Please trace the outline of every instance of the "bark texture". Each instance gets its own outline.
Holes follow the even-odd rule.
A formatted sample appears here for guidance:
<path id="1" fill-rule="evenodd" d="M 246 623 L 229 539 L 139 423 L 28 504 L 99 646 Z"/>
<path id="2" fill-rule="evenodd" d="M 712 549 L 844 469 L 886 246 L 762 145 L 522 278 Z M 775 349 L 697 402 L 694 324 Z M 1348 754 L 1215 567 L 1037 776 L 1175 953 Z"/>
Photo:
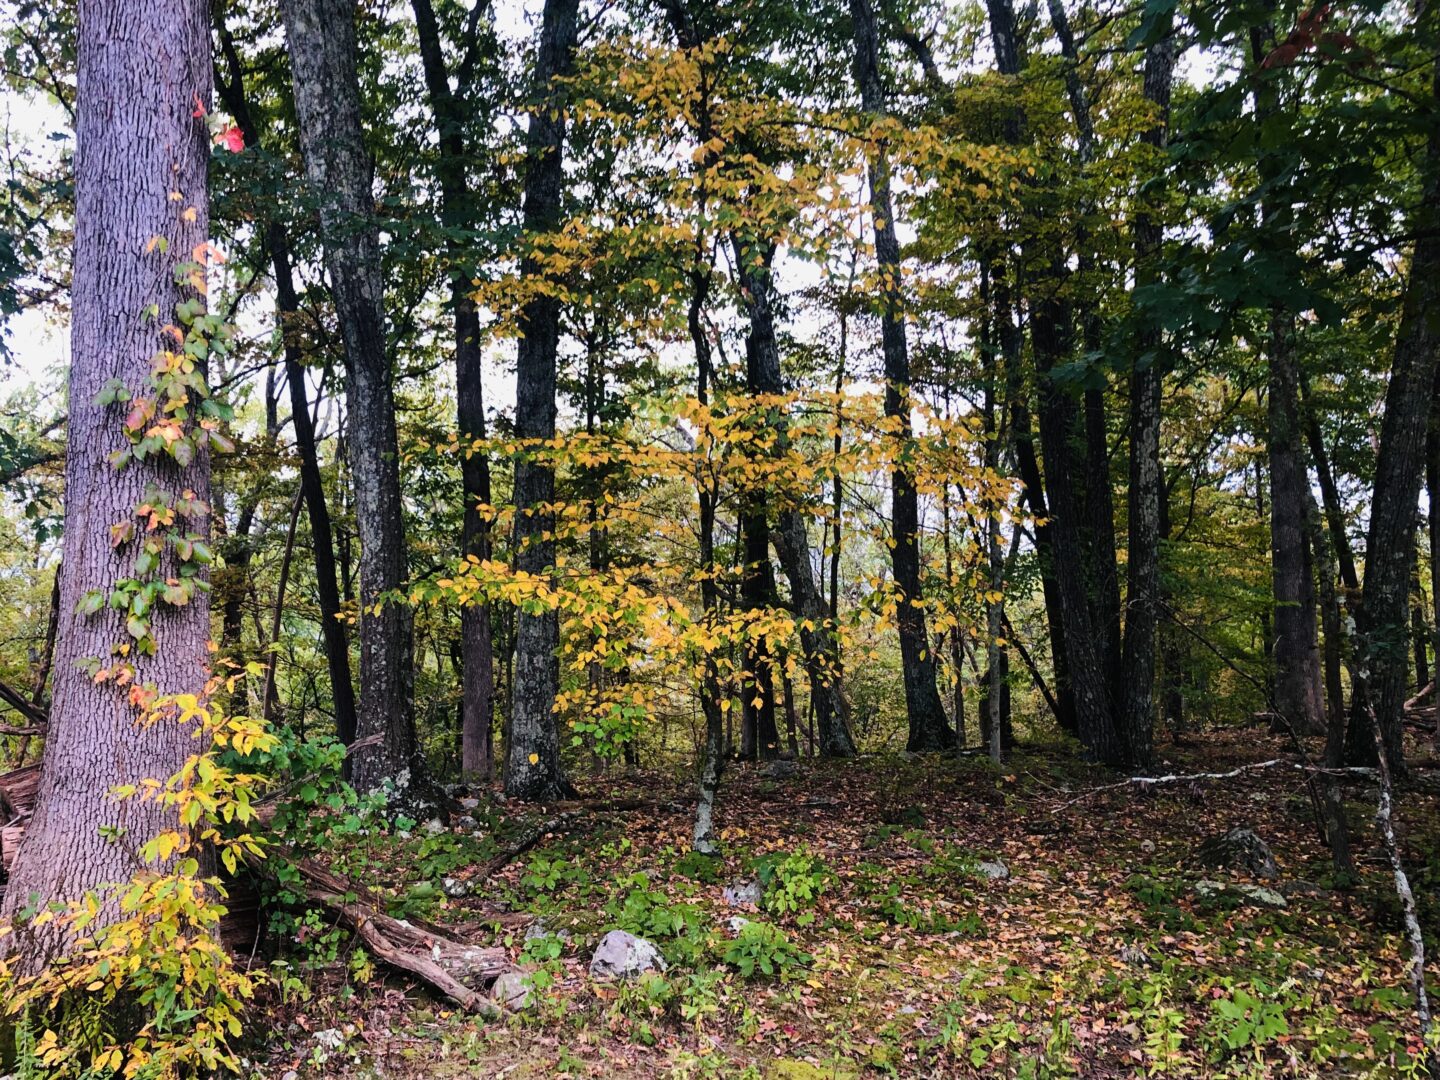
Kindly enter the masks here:
<path id="1" fill-rule="evenodd" d="M 357 724 L 355 694 L 351 670 L 348 628 L 340 617 L 341 603 L 334 549 L 333 530 L 319 464 L 317 440 L 306 388 L 306 361 L 298 326 L 300 306 L 293 273 L 287 229 L 280 220 L 272 220 L 266 227 L 266 243 L 276 290 L 276 310 L 300 476 L 300 489 L 311 528 L 311 543 L 322 639 L 332 691 L 337 737 L 347 747 L 354 741 Z M 217 34 L 224 63 L 223 73 L 217 68 L 217 91 L 241 130 L 247 147 L 261 147 L 262 139 L 245 87 L 243 65 L 220 8 L 215 9 Z M 344 767 L 348 775 L 353 765 L 348 755 Z"/>
<path id="2" fill-rule="evenodd" d="M 192 291 L 175 286 L 173 266 L 207 238 L 209 141 L 204 120 L 193 116 L 196 101 L 209 103 L 211 84 L 209 10 L 204 0 L 158 0 L 138 6 L 116 0 L 81 0 L 78 10 L 78 71 L 75 229 L 64 543 L 53 695 L 38 801 L 6 890 L 3 914 L 12 917 L 35 896 L 45 901 L 74 899 L 103 884 L 126 882 L 139 867 L 138 848 L 162 829 L 175 827 L 174 813 L 153 803 L 110 798 L 111 786 L 172 776 L 195 748 L 189 731 L 168 720 L 141 729 L 125 692 L 108 683 L 97 684 L 76 664 L 88 657 L 110 659 L 112 646 L 128 639 L 122 617 L 108 608 L 88 617 L 76 611 L 81 596 L 95 589 L 108 596 L 116 581 L 133 576 L 134 545 L 111 548 L 110 526 L 132 520 L 149 487 L 177 494 L 187 488 L 209 503 L 209 462 L 203 451 L 186 468 L 153 456 L 117 472 L 106 457 L 125 444 L 121 408 L 93 404 L 105 382 L 118 378 L 137 396 L 146 392 L 152 358 L 164 345 L 159 329 Z M 161 693 L 199 693 L 206 679 L 209 608 L 204 591 L 179 608 L 162 605 L 153 615 L 156 656 L 135 655 L 136 683 L 152 682 Z M 200 513 L 185 522 L 193 532 L 208 534 L 208 518 Z M 102 826 L 119 828 L 113 840 L 101 836 Z M 149 243 L 154 236 L 166 237 L 169 249 Z M 159 572 L 175 569 L 167 552 Z M 159 320 L 143 317 L 152 305 Z"/>
<path id="3" fill-rule="evenodd" d="M 562 770 L 554 705 L 558 688 L 559 621 L 557 612 L 516 612 L 515 667 L 505 775 L 505 793 L 532 801 L 562 798 L 570 789 Z M 527 236 L 538 237 L 557 227 L 561 216 L 565 123 L 555 79 L 571 72 L 577 30 L 578 0 L 545 0 L 535 76 L 540 105 L 530 115 L 526 146 L 524 228 Z M 521 315 L 517 365 L 516 435 L 523 440 L 547 440 L 554 437 L 556 413 L 556 366 L 560 325 L 559 301 L 553 296 L 537 295 L 526 303 Z M 549 575 L 554 565 L 553 514 L 547 509 L 554 499 L 554 468 L 521 452 L 514 469 L 516 569 L 535 575 Z M 527 253 L 520 272 L 527 279 L 540 278 L 545 272 L 539 261 Z"/>
<path id="4" fill-rule="evenodd" d="M 350 451 L 359 539 L 360 683 L 356 735 L 365 748 L 354 756 L 353 779 L 362 792 L 390 787 L 394 805 L 421 812 L 434 804 L 437 794 L 424 767 L 416 738 L 413 705 L 413 616 L 407 604 L 391 599 L 406 581 L 406 551 L 391 370 L 387 348 L 380 241 L 373 215 L 373 164 L 364 146 L 356 65 L 356 6 L 352 0 L 283 0 L 283 11 L 302 149 L 309 183 L 321 200 L 320 219 L 328 274 L 344 345 L 349 405 Z"/>
<path id="5" fill-rule="evenodd" d="M 465 99 L 475 67 L 478 31 L 474 16 L 469 20 L 457 85 L 453 87 L 445 59 L 438 23 L 430 0 L 413 0 L 426 88 L 439 139 L 438 177 L 441 196 L 441 219 L 447 235 L 457 388 L 457 427 L 462 449 L 461 469 L 464 506 L 461 543 L 461 556 L 484 560 L 491 557 L 490 524 L 477 507 L 492 502 L 489 457 L 473 448 L 475 441 L 485 439 L 486 427 L 479 312 L 470 290 L 471 273 L 467 265 L 461 232 L 472 225 L 471 191 L 468 175 Z M 472 603 L 461 610 L 462 701 L 461 776 L 488 781 L 493 773 L 494 650 L 490 605 Z"/>
<path id="6" fill-rule="evenodd" d="M 882 282 L 881 330 L 885 380 L 885 413 L 895 425 L 894 435 L 901 450 L 891 474 L 892 545 L 891 559 L 897 594 L 897 615 L 909 732 L 907 746 L 910 751 L 931 751 L 952 747 L 956 741 L 937 688 L 935 655 L 929 643 L 920 577 L 919 522 L 918 498 L 911 473 L 904 464 L 904 448 L 911 436 L 909 395 L 910 367 L 906 329 L 901 304 L 901 259 L 891 194 L 890 165 L 884 140 L 869 147 L 868 168 L 876 258 Z M 879 47 L 875 12 L 869 0 L 849 0 L 855 46 L 855 75 L 864 110 L 872 120 L 883 119 L 888 112 L 879 66 Z"/>
<path id="7" fill-rule="evenodd" d="M 1166 497 L 1160 458 L 1160 441 L 1164 343 L 1158 330 L 1148 326 L 1140 333 L 1131 367 L 1128 566 L 1119 720 L 1122 763 L 1132 767 L 1148 765 L 1152 756 L 1157 639 L 1160 592 L 1159 558 L 1160 552 L 1161 499 Z M 1141 137 L 1160 151 L 1165 147 L 1176 49 L 1167 24 L 1163 37 L 1147 48 L 1144 72 L 1144 95 L 1157 108 L 1158 122 Z M 1163 239 L 1162 226 L 1145 212 L 1136 219 L 1136 287 L 1156 280 L 1155 262 Z"/>
<path id="8" fill-rule="evenodd" d="M 1371 764 L 1377 760 L 1371 722 L 1377 724 L 1390 770 L 1397 778 L 1406 775 L 1401 726 L 1409 652 L 1407 645 L 1407 603 L 1417 517 L 1417 505 L 1432 392 L 1440 359 L 1440 127 L 1432 127 L 1421 164 L 1424 178 L 1422 199 L 1414 214 L 1410 232 L 1416 237 L 1385 403 L 1367 540 L 1363 589 L 1356 617 L 1357 679 L 1353 681 L 1346 755 L 1352 764 Z M 1437 56 L 1432 85 L 1432 95 L 1440 103 L 1440 60 Z"/>

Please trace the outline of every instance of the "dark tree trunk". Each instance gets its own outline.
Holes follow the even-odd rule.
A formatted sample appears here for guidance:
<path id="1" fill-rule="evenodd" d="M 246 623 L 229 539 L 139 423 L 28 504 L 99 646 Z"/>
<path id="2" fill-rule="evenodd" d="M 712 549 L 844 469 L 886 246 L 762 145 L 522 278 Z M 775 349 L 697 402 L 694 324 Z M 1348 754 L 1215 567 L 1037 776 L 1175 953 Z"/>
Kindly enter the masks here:
<path id="1" fill-rule="evenodd" d="M 1400 724 L 1408 663 L 1406 607 L 1417 517 L 1417 504 L 1428 423 L 1440 354 L 1440 161 L 1440 126 L 1432 126 L 1422 162 L 1423 195 L 1409 230 L 1416 237 L 1385 403 L 1366 548 L 1364 584 L 1355 620 L 1359 678 L 1354 680 L 1346 756 L 1352 764 L 1371 764 L 1377 759 L 1372 733 L 1372 714 L 1377 722 L 1390 769 L 1399 778 L 1406 774 Z M 1431 95 L 1440 102 L 1440 59 L 1436 58 Z"/>
<path id="2" fill-rule="evenodd" d="M 335 713 L 337 738 L 348 747 L 355 739 L 358 726 L 357 709 L 351 671 L 349 634 L 341 612 L 341 595 L 338 581 L 332 526 L 318 456 L 318 446 L 306 388 L 306 371 L 294 324 L 300 312 L 284 229 L 276 223 L 269 229 L 269 242 L 277 294 L 277 308 L 284 343 L 283 351 L 300 472 L 301 492 L 311 529 L 311 546 L 322 637 Z M 354 768 L 347 755 L 346 773 Z"/>
<path id="3" fill-rule="evenodd" d="M 1305 524 L 1315 554 L 1318 571 L 1320 609 L 1324 636 L 1324 673 L 1328 704 L 1325 714 L 1325 735 L 1324 766 L 1333 769 L 1343 765 L 1346 724 L 1342 671 L 1344 651 L 1343 624 L 1336 586 L 1337 573 L 1331 545 L 1327 542 L 1312 492 L 1307 489 L 1304 493 Z M 1355 869 L 1350 850 L 1348 821 L 1336 776 L 1331 775 L 1322 779 L 1317 777 L 1312 782 L 1320 786 L 1320 806 L 1337 881 L 1347 882 L 1355 880 Z"/>
<path id="4" fill-rule="evenodd" d="M 892 538 L 891 557 L 897 595 L 897 615 L 909 732 L 907 747 L 910 751 L 932 751 L 953 747 L 956 740 L 937 689 L 935 656 L 928 639 L 920 575 L 918 498 L 913 477 L 905 464 L 910 436 L 910 366 L 900 287 L 901 257 L 893 211 L 888 150 L 883 140 L 869 147 L 868 168 L 876 258 L 882 282 L 882 350 L 884 359 L 886 415 L 896 421 L 897 454 L 891 473 Z M 876 121 L 889 115 L 879 69 L 879 47 L 874 10 L 869 0 L 850 0 L 855 49 L 855 74 L 865 112 Z"/>
<path id="5" fill-rule="evenodd" d="M 1304 430 L 1321 495 L 1325 523 L 1327 527 L 1340 581 L 1346 590 L 1358 596 L 1360 584 L 1357 567 L 1347 531 L 1344 510 L 1320 425 L 1309 402 L 1307 385 L 1302 376 L 1300 384 Z"/>
<path id="6" fill-rule="evenodd" d="M 320 218 L 327 270 L 343 340 L 347 374 L 349 440 L 360 548 L 360 685 L 356 733 L 359 740 L 379 738 L 354 756 L 353 782 L 361 791 L 391 790 L 392 806 L 420 813 L 434 806 L 439 795 L 427 773 L 416 737 L 413 696 L 414 662 L 413 615 L 407 603 L 391 598 L 406 581 L 406 550 L 392 376 L 387 348 L 379 232 L 373 216 L 373 164 L 364 146 L 356 66 L 355 4 L 349 0 L 283 0 L 283 8 L 301 145 L 312 190 L 321 197 Z"/>
<path id="7" fill-rule="evenodd" d="M 465 261 L 465 246 L 458 233 L 472 224 L 466 140 L 464 136 L 466 73 L 473 71 L 475 40 L 467 42 L 460 87 L 452 89 L 432 0 L 412 0 L 428 96 L 438 134 L 441 216 L 449 247 L 450 301 L 454 324 L 457 395 L 457 426 L 462 449 L 461 466 L 464 505 L 461 544 L 462 557 L 483 560 L 491 558 L 490 523 L 477 507 L 491 503 L 489 456 L 474 445 L 485 438 L 486 428 L 479 312 L 470 292 L 471 269 Z M 463 777 L 490 780 L 493 770 L 494 650 L 490 607 L 485 603 L 466 605 L 461 612 L 462 654 L 462 704 L 461 769 Z"/>
<path id="8" fill-rule="evenodd" d="M 713 827 L 713 807 L 724 765 L 726 736 L 725 711 L 722 707 L 718 665 L 712 651 L 707 651 L 704 660 L 700 704 L 706 722 L 695 824 L 692 843 L 693 849 L 703 854 L 715 854 L 717 850 Z M 716 492 L 712 480 L 702 477 L 699 482 L 699 544 L 703 617 L 712 628 L 720 613 L 721 597 L 715 577 L 715 514 Z M 703 268 L 694 271 L 687 323 L 697 362 L 697 398 L 702 406 L 709 405 L 712 368 L 710 343 L 704 328 L 704 309 L 711 289 L 711 268 L 707 259 Z"/>
<path id="9" fill-rule="evenodd" d="M 803 627 L 800 635 L 806 667 L 822 733 L 822 750 L 827 756 L 846 757 L 855 754 L 849 731 L 849 710 L 844 688 L 834 623 L 814 579 L 807 528 L 801 512 L 793 506 L 779 507 L 773 532 L 769 527 L 764 493 L 750 496 L 752 505 L 742 526 L 746 544 L 746 574 L 742 581 L 747 604 L 760 604 L 762 591 L 768 590 L 766 604 L 774 603 L 775 588 L 768 553 L 757 540 L 763 528 L 767 543 L 773 543 L 789 585 L 794 613 L 801 622 L 814 624 L 812 629 Z M 784 391 L 772 304 L 769 265 L 773 246 L 763 254 L 737 236 L 731 238 L 749 327 L 746 343 L 748 393 L 780 396 Z M 761 727 L 757 749 L 765 753 L 767 734 L 774 731 L 773 703 L 767 694 L 755 718 Z M 780 434 L 776 447 L 783 454 L 788 446 L 783 415 L 773 418 Z M 755 572 L 763 572 L 763 578 L 751 580 Z"/>
<path id="10" fill-rule="evenodd" d="M 1429 560 L 1431 576 L 1432 625 L 1435 636 L 1432 640 L 1432 657 L 1434 666 L 1430 676 L 1436 687 L 1435 693 L 1440 696 L 1440 372 L 1437 372 L 1437 385 L 1433 394 L 1427 435 L 1426 456 L 1426 480 L 1429 520 Z M 1436 739 L 1440 742 L 1440 725 L 1437 725 Z"/>
<path id="11" fill-rule="evenodd" d="M 136 510 L 155 489 L 177 499 L 189 488 L 205 508 L 210 500 L 209 457 L 203 447 L 184 468 L 160 454 L 116 470 L 108 458 L 128 443 L 122 424 L 125 408 L 94 404 L 109 380 L 119 379 L 136 398 L 150 395 L 151 360 L 169 339 L 159 329 L 172 321 L 177 304 L 203 298 L 175 281 L 174 266 L 207 239 L 209 140 L 204 120 L 194 116 L 195 103 L 211 100 L 209 9 L 204 0 L 157 0 L 140 6 L 113 0 L 81 0 L 78 11 L 74 245 L 64 534 L 53 698 L 36 810 L 12 869 L 0 914 L 11 918 L 36 897 L 44 903 L 74 900 L 103 884 L 128 882 L 143 866 L 135 853 L 160 831 L 177 827 L 175 810 L 157 800 L 115 800 L 109 792 L 117 785 L 169 779 L 196 749 L 189 729 L 169 719 L 137 727 L 135 706 L 115 682 L 96 682 L 82 664 L 86 657 L 111 662 L 113 646 L 129 639 L 123 614 L 106 608 L 88 616 L 76 610 L 88 592 L 108 597 L 117 582 L 135 576 L 135 543 L 111 544 L 111 525 L 136 520 Z M 202 693 L 208 672 L 209 603 L 199 589 L 184 606 L 158 605 L 150 617 L 154 656 L 132 649 L 135 686 L 151 684 L 159 694 Z M 37 934 L 33 947 L 19 945 L 21 967 L 44 964 L 49 945 Z M 198 508 L 179 518 L 184 530 L 208 536 L 208 510 Z M 159 577 L 179 576 L 179 558 L 169 549 L 160 558 Z M 117 898 L 106 895 L 97 929 L 118 912 Z M 105 838 L 113 827 L 125 842 Z"/>
<path id="12" fill-rule="evenodd" d="M 1083 527 L 1084 509 L 1079 490 L 1083 467 L 1075 452 L 1076 407 L 1065 388 L 1057 384 L 1054 369 L 1068 360 L 1064 305 L 1053 295 L 1036 295 L 1030 304 L 1031 337 L 1039 376 L 1039 434 L 1045 462 L 1045 483 L 1055 595 L 1063 636 L 1064 669 L 1075 714 L 1075 729 L 1090 755 L 1111 764 L 1123 761 L 1111 693 L 1110 664 L 1102 630 L 1094 624 L 1087 572 Z M 998 72 L 1016 78 L 1024 65 L 1012 3 L 1007 0 L 986 0 Z M 1018 143 L 1024 127 L 1024 115 L 1016 108 L 1007 121 L 1007 140 Z M 1036 250 L 1033 242 L 1026 242 L 1024 253 L 1026 265 L 1056 265 L 1056 260 Z"/>
<path id="13" fill-rule="evenodd" d="M 1139 335 L 1131 368 L 1128 567 L 1121 704 L 1118 719 L 1124 764 L 1131 767 L 1146 767 L 1152 758 L 1157 634 L 1160 596 L 1160 520 L 1164 486 L 1160 458 L 1160 441 L 1164 343 L 1159 330 L 1147 325 Z M 1157 108 L 1157 124 L 1142 135 L 1142 139 L 1162 151 L 1166 142 L 1175 55 L 1174 41 L 1168 23 L 1162 38 L 1147 49 L 1144 70 L 1144 95 Z M 1135 223 L 1136 268 L 1135 277 L 1137 289 L 1156 280 L 1155 266 L 1163 238 L 1161 225 L 1143 211 Z"/>
<path id="14" fill-rule="evenodd" d="M 572 790 L 562 772 L 555 705 L 558 688 L 559 619 L 556 611 L 536 613 L 517 611 L 515 665 L 509 738 L 506 749 L 505 790 L 510 796 L 536 801 L 559 799 Z M 535 90 L 543 106 L 531 112 L 526 142 L 523 224 L 527 237 L 539 237 L 557 228 L 561 222 L 565 120 L 556 79 L 570 74 L 577 32 L 578 0 L 545 0 L 535 74 Z M 556 370 L 560 323 L 559 298 L 539 293 L 526 303 L 521 313 L 517 365 L 516 435 L 533 446 L 554 436 L 556 417 Z M 554 516 L 543 509 L 554 502 L 554 468 L 522 451 L 515 464 L 515 562 L 517 570 L 542 577 L 554 572 Z M 543 265 L 530 253 L 522 260 L 521 277 L 531 281 L 545 276 Z"/>
<path id="15" fill-rule="evenodd" d="M 1272 315 L 1268 404 L 1268 451 L 1271 489 L 1270 526 L 1275 641 L 1276 707 L 1298 733 L 1323 731 L 1319 652 L 1312 555 L 1305 529 L 1305 497 L 1310 485 L 1301 450 L 1292 319 L 1278 311 Z"/>
<path id="16" fill-rule="evenodd" d="M 300 312 L 285 226 L 277 220 L 266 225 L 266 243 L 276 288 L 276 307 L 300 473 L 301 491 L 311 529 L 311 541 L 323 646 L 331 683 L 337 737 L 347 747 L 354 740 L 357 723 L 347 627 L 342 617 L 331 521 L 318 456 L 318 447 L 306 389 L 305 359 L 296 325 Z M 216 28 L 225 65 L 216 78 L 219 95 L 240 128 L 247 147 L 261 147 L 261 134 L 249 104 L 240 57 L 219 6 L 214 8 Z M 347 775 L 352 766 L 348 757 L 345 764 Z"/>
<path id="17" fill-rule="evenodd" d="M 1270 527 L 1274 634 L 1275 708 L 1296 733 L 1314 733 L 1324 728 L 1312 555 L 1304 523 L 1309 479 L 1302 454 L 1298 372 L 1294 316 L 1278 303 L 1271 306 L 1269 322 L 1268 419 L 1267 448 L 1271 489 Z M 1294 217 L 1271 160 L 1263 153 L 1258 164 L 1261 176 L 1276 191 L 1262 205 L 1262 222 L 1281 244 Z M 1261 78 L 1254 85 L 1255 120 L 1261 126 L 1281 107 L 1274 78 Z M 1251 30 L 1251 59 L 1260 67 L 1268 50 L 1264 27 Z"/>

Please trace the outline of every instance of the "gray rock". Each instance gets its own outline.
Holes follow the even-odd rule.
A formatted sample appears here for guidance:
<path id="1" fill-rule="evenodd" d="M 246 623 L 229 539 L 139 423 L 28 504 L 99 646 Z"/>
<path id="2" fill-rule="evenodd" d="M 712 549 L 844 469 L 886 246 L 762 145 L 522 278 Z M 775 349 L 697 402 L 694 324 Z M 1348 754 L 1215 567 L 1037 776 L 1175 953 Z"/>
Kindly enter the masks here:
<path id="1" fill-rule="evenodd" d="M 996 860 L 980 861 L 976 867 L 976 872 L 981 876 L 992 881 L 1004 880 L 1009 878 L 1010 870 L 1004 862 Z"/>
<path id="2" fill-rule="evenodd" d="M 1204 900 L 1213 900 L 1227 894 L 1235 896 L 1250 904 L 1276 909 L 1284 909 L 1289 907 L 1285 897 L 1275 890 L 1262 886 L 1245 883 L 1225 883 L 1208 880 L 1199 880 L 1194 887 L 1194 892 L 1197 898 Z"/>
<path id="3" fill-rule="evenodd" d="M 612 930 L 604 936 L 594 952 L 589 970 L 592 977 L 600 979 L 631 979 L 653 970 L 665 971 L 667 965 L 657 946 L 650 941 L 620 930 Z"/>
<path id="4" fill-rule="evenodd" d="M 299 1080 L 299 1073 L 295 1070 L 292 1069 L 287 1071 L 282 1075 L 281 1080 Z"/>
<path id="5" fill-rule="evenodd" d="M 1150 963 L 1150 958 L 1147 952 L 1141 947 L 1127 944 L 1119 950 L 1119 957 L 1122 963 L 1132 967 L 1145 967 Z"/>
<path id="6" fill-rule="evenodd" d="M 790 779 L 799 775 L 799 767 L 795 761 L 781 758 L 767 762 L 761 769 L 761 774 L 770 779 Z"/>
<path id="7" fill-rule="evenodd" d="M 1279 877 L 1279 869 L 1270 848 L 1258 835 L 1248 828 L 1233 828 L 1222 836 L 1212 838 L 1201 845 L 1195 853 L 1197 861 L 1204 867 L 1238 870 L 1258 878 L 1272 880 Z"/>
<path id="8" fill-rule="evenodd" d="M 473 797 L 463 797 L 458 800 L 458 805 L 465 811 L 472 811 L 476 809 L 480 806 L 480 799 Z"/>
<path id="9" fill-rule="evenodd" d="M 738 937 L 745 927 L 751 924 L 751 920 L 739 915 L 728 917 L 726 924 L 728 930 L 732 936 Z"/>
<path id="10" fill-rule="evenodd" d="M 346 1036 L 341 1030 L 334 1028 L 328 1028 L 315 1032 L 312 1037 L 313 1042 L 324 1050 L 331 1051 L 337 1050 L 344 1044 Z"/>
<path id="11" fill-rule="evenodd" d="M 567 944 L 573 940 L 573 934 L 567 929 L 552 930 L 543 919 L 537 919 L 524 930 L 523 940 L 527 941 L 552 936 Z"/>
<path id="12" fill-rule="evenodd" d="M 454 899 L 462 898 L 469 895 L 471 890 L 469 882 L 449 876 L 443 878 L 441 884 L 442 890 L 447 897 Z"/>
<path id="13" fill-rule="evenodd" d="M 726 904 L 733 907 L 748 905 L 759 905 L 763 896 L 763 890 L 757 879 L 734 879 L 724 887 L 722 897 Z"/>
<path id="14" fill-rule="evenodd" d="M 507 971 L 498 976 L 491 989 L 491 999 L 505 1008 L 516 1011 L 530 1007 L 533 1003 L 533 994 L 526 975 L 520 971 Z"/>
<path id="15" fill-rule="evenodd" d="M 1142 854 L 1148 857 L 1154 855 L 1156 851 L 1156 845 L 1152 840 L 1146 839 L 1140 842 L 1139 848 Z"/>

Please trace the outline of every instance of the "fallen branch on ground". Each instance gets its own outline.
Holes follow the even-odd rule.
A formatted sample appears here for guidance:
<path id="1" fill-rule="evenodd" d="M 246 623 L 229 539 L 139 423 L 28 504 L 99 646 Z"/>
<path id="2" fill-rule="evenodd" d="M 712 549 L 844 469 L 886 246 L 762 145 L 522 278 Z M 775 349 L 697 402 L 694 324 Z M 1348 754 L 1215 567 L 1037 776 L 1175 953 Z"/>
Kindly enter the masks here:
<path id="1" fill-rule="evenodd" d="M 1422 1041 L 1427 1054 L 1431 1047 L 1433 1026 L 1425 984 L 1425 946 L 1414 897 L 1399 851 L 1393 828 L 1393 785 L 1383 736 L 1373 707 L 1367 707 L 1377 754 L 1380 794 L 1375 818 L 1394 877 L 1396 894 L 1401 902 L 1407 939 L 1412 956 L 1407 967 Z"/>
<path id="2" fill-rule="evenodd" d="M 479 875 L 481 879 L 489 878 L 539 843 L 546 835 L 556 832 L 588 814 L 631 811 L 641 809 L 654 809 L 656 804 L 640 800 L 611 800 L 595 804 L 583 805 L 568 809 L 521 831 L 517 838 L 484 864 Z"/>
<path id="3" fill-rule="evenodd" d="M 1417 692 L 1415 696 L 1405 701 L 1403 705 L 1403 710 L 1409 710 L 1414 708 L 1429 695 L 1435 691 L 1436 683 L 1432 680 Z"/>
<path id="4" fill-rule="evenodd" d="M 1055 813 L 1100 794 L 1130 786 L 1146 788 L 1180 783 L 1225 780 L 1271 768 L 1289 769 L 1309 776 L 1322 775 L 1338 776 L 1351 775 L 1375 777 L 1376 769 L 1361 767 L 1329 768 L 1277 758 L 1265 761 L 1243 765 L 1229 771 L 1130 777 L 1120 781 L 1094 788 L 1053 808 L 1050 813 Z"/>

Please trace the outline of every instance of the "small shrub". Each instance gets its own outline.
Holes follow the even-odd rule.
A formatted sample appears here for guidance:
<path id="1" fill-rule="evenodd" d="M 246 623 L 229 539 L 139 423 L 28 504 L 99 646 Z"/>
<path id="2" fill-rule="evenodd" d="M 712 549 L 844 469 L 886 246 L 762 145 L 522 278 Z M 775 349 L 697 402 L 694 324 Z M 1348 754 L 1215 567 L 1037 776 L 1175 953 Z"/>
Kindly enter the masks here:
<path id="1" fill-rule="evenodd" d="M 724 962 L 736 968 L 744 977 L 751 978 L 758 974 L 783 977 L 809 964 L 812 958 L 793 945 L 783 931 L 771 924 L 760 922 L 748 922 L 724 953 Z"/>
<path id="2" fill-rule="evenodd" d="M 803 850 L 783 855 L 773 854 L 757 860 L 754 868 L 764 892 L 761 906 L 767 911 L 778 916 L 794 915 L 798 925 L 807 925 L 814 921 L 813 908 L 819 896 L 827 890 L 834 876 L 822 859 Z"/>

